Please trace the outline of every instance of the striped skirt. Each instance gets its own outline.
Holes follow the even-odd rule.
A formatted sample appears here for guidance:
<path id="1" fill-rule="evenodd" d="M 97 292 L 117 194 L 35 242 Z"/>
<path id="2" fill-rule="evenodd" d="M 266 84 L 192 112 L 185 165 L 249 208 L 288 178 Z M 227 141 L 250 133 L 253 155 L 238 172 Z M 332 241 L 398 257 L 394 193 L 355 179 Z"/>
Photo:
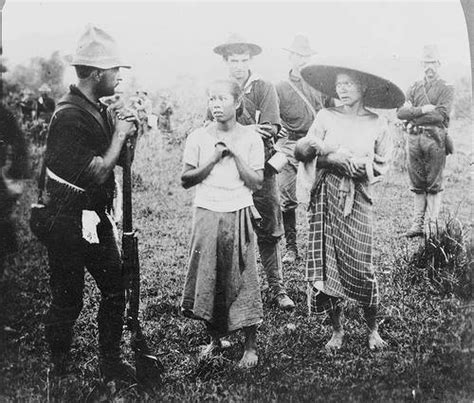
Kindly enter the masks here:
<path id="1" fill-rule="evenodd" d="M 372 246 L 373 242 L 372 217 L 372 202 L 363 188 L 361 184 L 356 184 L 353 204 L 350 214 L 344 215 L 344 193 L 340 192 L 342 178 L 328 172 L 321 180 L 312 197 L 308 215 L 309 221 L 308 247 L 306 258 L 306 279 L 309 283 L 308 292 L 308 309 L 317 313 L 327 313 L 343 300 L 348 299 L 356 302 L 363 306 L 369 307 L 378 306 L 378 286 L 372 263 Z"/>

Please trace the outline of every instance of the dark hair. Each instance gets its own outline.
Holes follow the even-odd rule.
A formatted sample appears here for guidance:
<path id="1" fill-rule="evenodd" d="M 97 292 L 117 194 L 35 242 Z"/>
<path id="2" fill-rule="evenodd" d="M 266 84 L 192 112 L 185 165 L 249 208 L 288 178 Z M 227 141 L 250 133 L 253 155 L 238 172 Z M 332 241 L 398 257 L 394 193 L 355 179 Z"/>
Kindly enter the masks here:
<path id="1" fill-rule="evenodd" d="M 76 73 L 79 79 L 85 79 L 89 77 L 91 75 L 93 71 L 97 71 L 95 70 L 101 71 L 101 69 L 95 67 L 82 65 L 77 65 L 73 67 L 75 67 Z"/>
<path id="2" fill-rule="evenodd" d="M 236 110 L 236 118 L 240 117 L 243 113 L 244 110 L 243 95 L 244 94 L 242 89 L 237 81 L 232 79 L 219 79 L 211 82 L 207 89 L 207 94 L 209 94 L 209 90 L 212 85 L 219 84 L 223 84 L 228 86 L 230 92 L 233 97 L 235 102 L 239 102 L 239 106 Z"/>

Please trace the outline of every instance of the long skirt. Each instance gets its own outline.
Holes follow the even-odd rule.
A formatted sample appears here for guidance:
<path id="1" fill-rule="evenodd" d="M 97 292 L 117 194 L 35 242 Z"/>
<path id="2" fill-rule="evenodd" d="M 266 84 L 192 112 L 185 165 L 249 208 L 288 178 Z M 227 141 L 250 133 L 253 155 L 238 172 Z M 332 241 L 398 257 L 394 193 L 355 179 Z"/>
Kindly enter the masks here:
<path id="1" fill-rule="evenodd" d="M 194 214 L 192 235 L 187 277 L 185 282 L 182 303 L 182 311 L 185 316 L 206 321 L 210 332 L 216 335 L 221 336 L 233 331 L 261 323 L 263 318 L 263 309 L 256 262 L 255 247 L 255 238 L 250 217 L 250 208 L 245 208 L 235 212 L 216 212 L 197 207 Z"/>
<path id="2" fill-rule="evenodd" d="M 309 209 L 309 224 L 308 247 L 306 259 L 306 279 L 309 283 L 308 292 L 308 308 L 318 313 L 328 313 L 343 300 L 348 299 L 356 302 L 365 307 L 378 306 L 378 286 L 372 262 L 372 246 L 373 242 L 372 217 L 372 202 L 360 184 L 356 184 L 353 206 L 349 215 L 344 216 L 344 204 L 340 190 L 342 178 L 333 174 L 328 173 L 322 179 L 313 195 Z"/>

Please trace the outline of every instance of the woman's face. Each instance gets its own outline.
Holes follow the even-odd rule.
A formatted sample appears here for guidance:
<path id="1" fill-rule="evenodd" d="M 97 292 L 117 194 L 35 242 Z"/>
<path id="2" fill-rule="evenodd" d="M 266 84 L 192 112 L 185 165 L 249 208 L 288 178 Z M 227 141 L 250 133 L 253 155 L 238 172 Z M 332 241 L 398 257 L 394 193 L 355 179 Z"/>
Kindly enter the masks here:
<path id="1" fill-rule="evenodd" d="M 217 122 L 226 122 L 236 117 L 236 109 L 238 105 L 235 101 L 229 85 L 225 83 L 214 83 L 210 88 L 208 92 L 208 106 L 211 113 L 214 118 Z"/>
<path id="2" fill-rule="evenodd" d="M 338 74 L 336 81 L 336 92 L 343 105 L 351 106 L 362 99 L 362 89 L 360 83 L 353 77 L 347 74 Z"/>

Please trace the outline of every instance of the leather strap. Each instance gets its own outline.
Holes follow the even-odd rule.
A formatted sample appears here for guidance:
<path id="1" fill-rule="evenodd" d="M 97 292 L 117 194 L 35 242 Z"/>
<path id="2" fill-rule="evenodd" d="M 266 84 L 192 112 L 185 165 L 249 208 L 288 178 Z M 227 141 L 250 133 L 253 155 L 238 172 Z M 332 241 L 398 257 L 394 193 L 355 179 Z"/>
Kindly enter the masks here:
<path id="1" fill-rule="evenodd" d="M 110 133 L 110 129 L 108 125 L 104 120 L 102 116 L 94 106 L 80 96 L 70 93 L 68 93 L 61 98 L 58 103 L 50 122 L 48 129 L 48 135 L 52 123 L 58 113 L 66 109 L 80 109 L 85 111 L 94 118 L 101 128 L 105 136 L 108 138 Z M 46 172 L 47 168 L 46 165 L 45 158 L 43 155 L 43 161 L 41 171 L 38 180 L 38 187 L 39 191 L 38 196 L 38 204 L 44 204 L 43 199 L 43 194 L 45 190 L 46 180 Z"/>

